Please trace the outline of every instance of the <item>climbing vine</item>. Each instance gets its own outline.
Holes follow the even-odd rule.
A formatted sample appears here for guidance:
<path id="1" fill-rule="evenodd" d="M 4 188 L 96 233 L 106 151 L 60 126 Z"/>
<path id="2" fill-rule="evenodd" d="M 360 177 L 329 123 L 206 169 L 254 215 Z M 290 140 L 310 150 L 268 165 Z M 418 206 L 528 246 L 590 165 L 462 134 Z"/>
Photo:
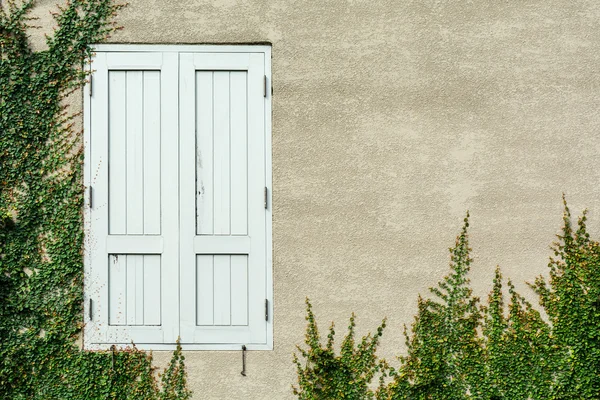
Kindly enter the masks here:
<path id="1" fill-rule="evenodd" d="M 82 333 L 83 265 L 83 224 L 82 145 L 81 134 L 74 131 L 75 116 L 65 106 L 65 97 L 81 88 L 87 77 L 84 64 L 91 56 L 90 44 L 103 41 L 117 28 L 113 21 L 116 14 L 123 6 L 110 0 L 69 0 L 54 14 L 56 30 L 46 38 L 47 50 L 32 51 L 28 36 L 34 22 L 29 13 L 36 3 L 32 0 L 9 0 L 0 6 L 0 398 L 13 399 L 185 399 L 191 396 L 186 387 L 186 375 L 180 347 L 174 353 L 172 362 L 162 375 L 162 382 L 158 384 L 150 355 L 138 350 L 95 352 L 81 351 L 76 345 Z"/>
<path id="2" fill-rule="evenodd" d="M 325 349 L 320 343 L 314 314 L 308 305 L 307 350 L 301 350 L 304 362 L 294 357 L 298 375 L 298 386 L 292 390 L 300 399 L 352 399 L 433 400 L 501 400 L 560 400 L 600 398 L 600 243 L 591 239 L 586 226 L 586 212 L 581 216 L 574 229 L 570 211 L 565 201 L 562 231 L 553 247 L 554 256 L 549 263 L 549 279 L 541 276 L 530 286 L 539 297 L 541 306 L 546 314 L 546 319 L 517 292 L 511 281 L 507 282 L 509 300 L 506 305 L 503 281 L 500 269 L 496 269 L 492 287 L 486 304 L 481 305 L 479 298 L 473 296 L 468 276 L 472 261 L 468 241 L 468 214 L 451 254 L 450 273 L 431 290 L 432 298 L 418 298 L 418 311 L 410 330 L 405 328 L 407 355 L 400 357 L 400 366 L 396 370 L 375 355 L 376 346 L 369 346 L 368 363 L 344 362 L 344 344 L 340 357 L 333 354 L 332 331 Z M 380 386 L 375 392 L 354 390 L 354 386 L 364 388 L 364 382 L 355 377 L 368 377 L 367 385 L 376 373 L 380 375 Z M 321 396 L 320 393 L 332 393 L 337 388 L 344 388 L 344 395 Z M 380 327 L 372 342 L 377 344 L 382 332 Z M 393 377 L 386 383 L 387 376 Z"/>
<path id="3" fill-rule="evenodd" d="M 480 398 L 481 390 L 480 386 L 482 363 L 480 341 L 477 335 L 477 329 L 481 320 L 481 311 L 479 307 L 479 299 L 473 296 L 468 275 L 472 261 L 467 235 L 468 214 L 461 232 L 456 241 L 455 247 L 450 249 L 451 259 L 450 266 L 451 272 L 434 288 L 430 289 L 436 299 L 418 299 L 418 313 L 413 324 L 411 337 L 405 332 L 408 350 L 408 355 L 402 358 L 402 366 L 396 377 L 395 387 L 392 391 L 393 397 L 399 399 L 403 398 L 453 400 L 466 399 L 468 392 L 476 398 Z"/>
<path id="4" fill-rule="evenodd" d="M 370 386 L 371 381 L 379 373 L 385 375 L 388 368 L 384 360 L 379 360 L 376 351 L 385 326 L 385 319 L 377 329 L 376 334 L 365 336 L 357 345 L 355 337 L 355 316 L 351 315 L 348 331 L 342 342 L 339 356 L 335 354 L 334 347 L 335 332 L 334 323 L 330 326 L 326 344 L 322 344 L 317 325 L 310 301 L 306 300 L 308 326 L 305 341 L 307 348 L 297 347 L 299 352 L 305 363 L 301 362 L 295 353 L 294 358 L 298 376 L 298 386 L 293 386 L 293 392 L 302 400 L 325 399 L 374 399 L 379 391 L 374 392 Z"/>
<path id="5" fill-rule="evenodd" d="M 578 220 L 576 230 L 573 226 L 570 211 L 565 202 L 564 221 L 562 232 L 558 237 L 559 241 L 553 245 L 554 255 L 549 264 L 550 273 L 549 280 L 539 276 L 533 287 L 540 298 L 540 302 L 548 316 L 551 329 L 550 344 L 557 352 L 557 359 L 552 365 L 554 381 L 550 391 L 552 399 L 600 399 L 600 242 L 591 239 L 586 227 L 587 215 L 585 211 Z"/>

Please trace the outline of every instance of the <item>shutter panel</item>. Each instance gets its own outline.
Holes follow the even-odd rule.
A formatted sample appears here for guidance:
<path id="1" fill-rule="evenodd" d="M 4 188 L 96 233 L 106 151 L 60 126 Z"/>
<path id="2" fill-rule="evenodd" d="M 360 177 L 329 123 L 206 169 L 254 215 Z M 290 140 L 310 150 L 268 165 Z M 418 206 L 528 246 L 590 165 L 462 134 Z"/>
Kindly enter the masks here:
<path id="1" fill-rule="evenodd" d="M 180 122 L 181 126 L 180 157 L 180 263 L 181 335 L 183 343 L 214 344 L 267 344 L 267 323 L 265 319 L 265 307 L 267 271 L 266 246 L 266 212 L 264 206 L 264 190 L 266 179 L 265 150 L 265 101 L 263 95 L 264 53 L 191 53 L 180 55 Z"/>
<path id="2" fill-rule="evenodd" d="M 172 177 L 177 175 L 178 131 L 177 53 L 98 53 L 93 61 L 94 79 L 94 93 L 89 102 L 90 130 L 87 147 L 86 181 L 93 187 L 94 201 L 87 220 L 86 256 L 90 270 L 85 282 L 87 295 L 92 301 L 92 320 L 86 324 L 85 333 L 87 343 L 174 343 L 178 334 L 178 226 L 178 181 Z"/>

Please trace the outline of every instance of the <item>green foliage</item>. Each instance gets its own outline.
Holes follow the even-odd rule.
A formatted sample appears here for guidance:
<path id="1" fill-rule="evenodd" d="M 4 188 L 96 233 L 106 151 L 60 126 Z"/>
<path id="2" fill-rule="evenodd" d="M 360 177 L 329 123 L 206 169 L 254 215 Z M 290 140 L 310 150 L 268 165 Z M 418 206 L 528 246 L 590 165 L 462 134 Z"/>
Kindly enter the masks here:
<path id="1" fill-rule="evenodd" d="M 451 249 L 451 273 L 439 283 L 437 288 L 432 288 L 431 292 L 437 297 L 437 301 L 418 298 L 418 312 L 412 327 L 412 337 L 405 332 L 408 355 L 402 358 L 402 365 L 391 388 L 391 397 L 395 399 L 461 399 L 468 398 L 467 393 L 479 395 L 481 391 L 482 365 L 481 361 L 482 351 L 480 340 L 477 336 L 477 329 L 481 320 L 481 314 L 478 304 L 480 299 L 473 297 L 467 276 L 472 260 L 469 253 L 467 230 L 468 226 L 468 214 L 461 233 L 457 238 L 455 247 Z"/>
<path id="2" fill-rule="evenodd" d="M 497 268 L 486 306 L 479 306 L 479 300 L 473 296 L 467 276 L 472 262 L 467 236 L 468 216 L 451 252 L 450 273 L 432 291 L 434 299 L 418 298 L 418 311 L 409 335 L 405 327 L 408 355 L 401 357 L 399 370 L 390 369 L 384 360 L 378 360 L 384 375 L 394 376 L 388 385 L 383 378 L 375 395 L 378 399 L 411 400 L 467 399 L 496 400 L 541 400 L 600 399 L 600 244 L 590 239 L 586 226 L 586 212 L 579 218 L 576 232 L 572 227 L 570 212 L 565 201 L 564 225 L 549 265 L 550 272 L 549 281 L 540 276 L 531 287 L 539 296 L 541 305 L 548 316 L 547 321 L 516 291 L 512 282 L 508 281 L 509 303 L 505 305 L 502 275 Z M 339 399 L 345 398 L 334 391 L 319 392 L 315 389 L 349 386 L 353 378 L 337 372 L 335 384 L 330 384 L 333 369 L 320 368 L 335 357 L 320 346 L 313 316 L 309 306 L 307 341 L 309 351 L 302 353 L 314 368 L 303 368 L 296 359 L 300 386 L 313 390 L 295 391 L 300 398 L 321 399 Z M 373 398 L 374 394 L 369 392 L 353 398 Z"/>
<path id="3" fill-rule="evenodd" d="M 10 0 L 0 8 L 0 399 L 182 399 L 190 397 L 185 388 L 185 372 L 179 347 L 174 356 L 174 362 L 163 375 L 163 389 L 159 391 L 149 355 L 135 349 L 115 352 L 82 352 L 75 346 L 82 329 L 83 245 L 82 211 L 83 201 L 81 136 L 73 131 L 73 117 L 63 106 L 65 96 L 81 87 L 86 78 L 84 62 L 91 54 L 89 45 L 103 40 L 116 29 L 111 20 L 122 6 L 110 0 L 71 0 L 55 14 L 56 29 L 53 35 L 47 37 L 47 50 L 35 52 L 30 47 L 27 34 L 31 20 L 29 13 L 35 4 L 33 0 L 18 1 Z"/>
<path id="4" fill-rule="evenodd" d="M 565 208 L 563 217 L 564 225 L 558 242 L 554 244 L 554 254 L 556 258 L 551 258 L 549 265 L 550 275 L 548 283 L 543 277 L 539 277 L 533 286 L 540 297 L 541 303 L 548 315 L 552 328 L 551 337 L 553 344 L 560 353 L 559 362 L 555 365 L 556 381 L 552 388 L 551 399 L 600 399 L 600 244 L 590 239 L 586 226 L 586 212 L 579 218 L 577 230 L 573 230 L 570 211 L 565 202 Z"/>
<path id="5" fill-rule="evenodd" d="M 493 289 L 488 298 L 488 306 L 484 308 L 485 318 L 483 330 L 486 375 L 485 373 L 484 398 L 521 399 L 548 399 L 553 381 L 553 369 L 557 361 L 555 351 L 550 342 L 551 333 L 550 327 L 524 298 L 518 294 L 509 280 L 510 302 L 508 306 L 508 317 L 505 317 L 504 298 L 502 291 L 502 275 L 497 267 L 493 283 Z"/>
<path id="6" fill-rule="evenodd" d="M 191 392 L 187 389 L 186 380 L 186 375 L 184 362 L 185 358 L 182 354 L 182 350 L 178 340 L 177 348 L 174 353 L 169 365 L 161 377 L 161 382 L 162 390 L 158 397 L 159 400 L 185 400 L 191 398 Z"/>
<path id="7" fill-rule="evenodd" d="M 322 345 L 311 303 L 306 299 L 308 325 L 305 340 L 307 350 L 298 346 L 298 350 L 305 361 L 304 365 L 294 353 L 294 360 L 298 375 L 298 386 L 293 388 L 293 393 L 303 400 L 334 399 L 348 399 L 352 400 L 375 399 L 375 394 L 369 385 L 377 373 L 381 372 L 385 374 L 388 366 L 376 356 L 376 351 L 385 326 L 385 319 L 381 324 L 374 335 L 368 334 L 357 345 L 355 339 L 355 315 L 351 316 L 347 334 L 343 339 L 339 355 L 335 355 L 334 344 L 335 332 L 333 322 L 330 328 L 326 344 Z"/>

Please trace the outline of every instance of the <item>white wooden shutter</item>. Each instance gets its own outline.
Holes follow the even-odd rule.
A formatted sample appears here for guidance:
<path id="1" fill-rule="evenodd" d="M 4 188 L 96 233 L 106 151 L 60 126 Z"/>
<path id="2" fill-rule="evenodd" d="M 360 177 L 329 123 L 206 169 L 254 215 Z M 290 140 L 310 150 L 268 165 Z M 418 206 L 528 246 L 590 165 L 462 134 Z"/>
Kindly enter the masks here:
<path id="1" fill-rule="evenodd" d="M 180 55 L 180 119 L 181 129 L 180 152 L 180 259 L 181 338 L 184 343 L 241 345 L 241 344 L 267 344 L 267 324 L 265 310 L 267 271 L 267 214 L 264 203 L 266 182 L 265 89 L 265 53 L 189 53 Z"/>
<path id="2" fill-rule="evenodd" d="M 270 236 L 271 214 L 265 203 L 270 197 L 265 190 L 270 183 L 270 107 L 266 77 L 270 72 L 269 49 L 204 46 L 160 46 L 134 46 L 134 51 L 127 51 L 128 45 L 100 45 L 92 64 L 93 82 L 86 87 L 85 134 L 85 182 L 90 188 L 85 217 L 85 347 L 91 349 L 105 349 L 114 344 L 128 345 L 134 343 L 145 349 L 171 348 L 179 336 L 186 349 L 238 349 L 243 344 L 255 349 L 272 349 L 271 300 L 270 266 Z"/>
<path id="3" fill-rule="evenodd" d="M 95 56 L 92 66 L 94 72 L 87 112 L 89 128 L 86 138 L 86 182 L 90 187 L 86 225 L 86 263 L 89 267 L 85 279 L 86 291 L 86 342 L 90 348 L 103 344 L 158 343 L 173 343 L 177 339 L 178 327 L 178 204 L 177 158 L 178 152 L 178 62 L 176 53 L 99 53 Z"/>

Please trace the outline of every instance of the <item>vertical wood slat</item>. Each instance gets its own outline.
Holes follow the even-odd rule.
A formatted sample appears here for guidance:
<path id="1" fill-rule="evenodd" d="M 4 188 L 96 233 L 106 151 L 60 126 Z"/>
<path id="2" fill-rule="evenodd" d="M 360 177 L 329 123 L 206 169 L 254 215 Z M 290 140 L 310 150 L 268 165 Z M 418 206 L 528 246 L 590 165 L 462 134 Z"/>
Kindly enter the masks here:
<path id="1" fill-rule="evenodd" d="M 213 72 L 209 71 L 196 71 L 196 172 L 197 176 L 196 183 L 196 205 L 196 234 L 213 234 L 214 230 L 213 225 L 213 216 L 214 212 L 213 207 L 214 192 L 213 183 Z"/>
<path id="2" fill-rule="evenodd" d="M 144 325 L 143 315 L 144 317 L 144 260 L 143 255 L 127 255 L 127 287 L 126 291 L 127 295 L 127 325 Z"/>
<path id="3" fill-rule="evenodd" d="M 126 279 L 127 268 L 126 256 L 122 255 L 110 255 L 108 260 L 109 278 L 109 325 L 125 325 L 127 316 Z"/>
<path id="4" fill-rule="evenodd" d="M 248 325 L 248 255 L 231 255 L 231 325 Z"/>
<path id="5" fill-rule="evenodd" d="M 214 255 L 214 325 L 231 325 L 231 270 L 230 268 L 231 256 L 227 255 Z"/>
<path id="6" fill-rule="evenodd" d="M 210 255 L 196 255 L 197 264 L 196 301 L 197 303 L 196 308 L 197 312 L 196 321 L 197 325 L 214 325 L 214 256 Z"/>
<path id="7" fill-rule="evenodd" d="M 213 108 L 214 118 L 214 176 L 213 180 L 214 194 L 214 234 L 221 235 L 230 235 L 230 224 L 231 207 L 230 190 L 231 181 L 230 176 L 230 86 L 229 72 L 218 71 L 214 73 L 214 104 Z"/>
<path id="8" fill-rule="evenodd" d="M 161 325 L 161 319 L 161 260 L 160 255 L 143 255 L 143 262 L 143 324 L 147 326 L 150 325 Z"/>
<path id="9" fill-rule="evenodd" d="M 161 152 L 160 127 L 160 71 L 143 71 L 143 78 L 143 192 L 143 234 L 161 234 L 161 229 L 160 222 L 161 212 L 160 208 L 161 204 L 161 191 L 160 187 L 161 183 L 160 177 L 161 163 L 160 150 Z"/>
<path id="10" fill-rule="evenodd" d="M 125 258 L 126 266 L 126 325 L 135 325 L 136 317 L 135 311 L 136 309 L 136 270 L 134 264 L 135 260 L 133 255 L 121 255 L 121 257 Z"/>
<path id="11" fill-rule="evenodd" d="M 144 127 L 143 122 L 143 84 L 141 71 L 126 71 L 126 77 L 127 97 L 126 101 L 127 123 L 126 141 L 127 155 L 127 213 L 126 217 L 127 223 L 127 234 L 143 234 L 144 211 L 143 196 L 144 191 L 143 184 L 143 131 Z"/>
<path id="12" fill-rule="evenodd" d="M 135 325 L 144 325 L 144 259 L 144 255 L 134 255 L 129 257 L 135 257 Z"/>
<path id="13" fill-rule="evenodd" d="M 126 228 L 127 201 L 126 160 L 126 71 L 110 71 L 109 76 L 109 158 L 108 163 L 109 177 L 108 181 L 109 185 L 109 234 L 126 234 Z"/>
<path id="14" fill-rule="evenodd" d="M 247 145 L 247 72 L 243 71 L 234 71 L 230 73 L 231 88 L 230 86 L 231 98 L 230 102 L 231 108 L 230 116 L 231 136 L 231 212 L 231 235 L 246 235 L 248 232 L 248 213 L 247 188 L 248 180 L 247 157 L 248 146 Z"/>

